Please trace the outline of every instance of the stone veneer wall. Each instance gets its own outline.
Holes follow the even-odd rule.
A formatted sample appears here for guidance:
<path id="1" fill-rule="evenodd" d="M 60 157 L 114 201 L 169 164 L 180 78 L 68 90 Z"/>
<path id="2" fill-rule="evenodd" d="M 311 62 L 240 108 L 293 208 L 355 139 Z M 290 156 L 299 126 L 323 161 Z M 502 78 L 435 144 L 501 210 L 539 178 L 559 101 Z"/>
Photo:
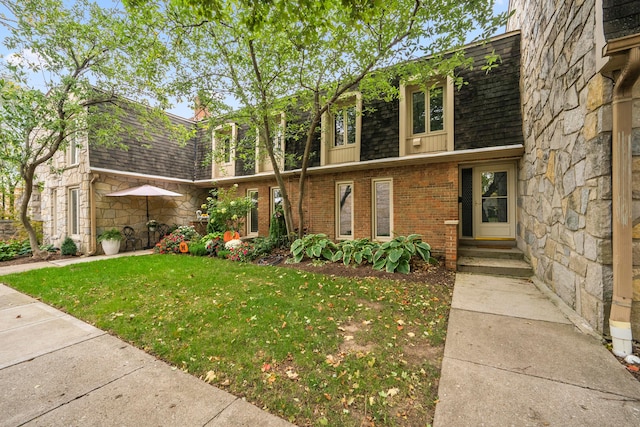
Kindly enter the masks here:
<path id="1" fill-rule="evenodd" d="M 517 243 L 529 259 L 537 276 L 600 332 L 608 332 L 607 324 L 612 291 L 611 202 L 611 140 L 612 118 L 611 105 L 612 81 L 597 73 L 596 63 L 599 53 L 595 43 L 596 0 L 543 2 L 539 1 L 512 0 L 511 7 L 515 12 L 507 29 L 520 29 L 522 36 L 522 76 L 521 83 L 525 153 L 520 163 L 518 193 L 518 215 Z"/>
<path id="2" fill-rule="evenodd" d="M 150 218 L 169 225 L 187 225 L 195 219 L 195 212 L 208 196 L 207 190 L 198 188 L 189 183 L 170 183 L 141 178 L 133 178 L 122 175 L 91 174 L 90 171 L 87 151 L 84 147 L 80 151 L 79 164 L 68 166 L 66 152 L 59 152 L 54 156 L 53 163 L 59 172 L 53 172 L 49 165 L 41 167 L 38 172 L 38 180 L 45 185 L 40 197 L 41 217 L 45 225 L 43 231 L 43 243 L 52 244 L 58 247 L 69 234 L 68 202 L 70 189 L 76 187 L 80 189 L 80 234 L 70 236 L 78 246 L 79 252 L 87 254 L 94 245 L 98 253 L 102 253 L 101 246 L 92 241 L 90 200 L 91 180 L 95 176 L 94 185 L 96 209 L 96 230 L 98 235 L 107 228 L 121 228 L 126 225 L 132 226 L 143 241 L 142 247 L 146 245 L 146 202 L 144 197 L 105 197 L 109 193 L 149 183 L 184 195 L 180 197 L 149 197 Z M 150 239 L 153 243 L 155 236 Z"/>
<path id="3" fill-rule="evenodd" d="M 98 234 L 109 228 L 116 228 L 120 229 L 126 225 L 133 227 L 136 232 L 136 236 L 142 239 L 142 246 L 146 246 L 147 238 L 146 198 L 137 196 L 110 197 L 105 194 L 147 184 L 152 185 L 182 194 L 180 197 L 149 197 L 149 217 L 170 226 L 177 225 L 188 225 L 196 219 L 195 211 L 205 202 L 208 195 L 208 190 L 195 187 L 188 183 L 156 182 L 140 178 L 134 178 L 121 175 L 112 175 L 100 174 L 94 183 L 96 210 L 96 225 Z M 152 243 L 157 236 L 151 236 Z"/>

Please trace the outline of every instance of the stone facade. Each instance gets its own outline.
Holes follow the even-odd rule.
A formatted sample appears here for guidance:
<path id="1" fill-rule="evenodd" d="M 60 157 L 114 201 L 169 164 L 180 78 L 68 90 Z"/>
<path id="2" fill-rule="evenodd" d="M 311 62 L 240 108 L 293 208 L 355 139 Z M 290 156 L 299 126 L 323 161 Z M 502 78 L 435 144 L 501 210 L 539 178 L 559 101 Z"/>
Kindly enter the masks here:
<path id="1" fill-rule="evenodd" d="M 207 190 L 196 188 L 191 182 L 175 182 L 133 177 L 122 174 L 93 173 L 90 168 L 86 144 L 84 140 L 84 148 L 80 149 L 78 163 L 70 165 L 67 152 L 59 151 L 53 159 L 53 167 L 47 166 L 39 169 L 38 178 L 43 187 L 40 197 L 41 215 L 45 225 L 43 232 L 43 243 L 59 247 L 64 239 L 69 236 L 76 242 L 80 253 L 87 254 L 92 252 L 101 253 L 101 247 L 95 241 L 96 236 L 106 229 L 111 228 L 120 229 L 126 225 L 133 227 L 137 236 L 141 238 L 142 246 L 146 246 L 147 239 L 146 218 L 146 199 L 142 197 L 110 197 L 105 194 L 145 184 L 152 184 L 184 195 L 180 197 L 149 197 L 149 206 L 150 218 L 169 225 L 187 225 L 195 219 L 195 212 L 207 197 Z M 73 235 L 70 224 L 70 189 L 79 189 L 79 233 Z M 91 191 L 94 195 L 95 211 L 91 209 Z M 154 233 L 149 240 L 153 243 L 158 238 Z M 92 236 L 92 221 L 95 221 L 95 232 Z"/>
<path id="2" fill-rule="evenodd" d="M 522 66 L 525 71 L 521 81 L 525 153 L 520 163 L 518 193 L 518 215 L 517 243 L 529 259 L 536 275 L 601 333 L 608 333 L 607 323 L 612 292 L 612 219 L 611 180 L 612 80 L 599 73 L 597 67 L 601 62 L 601 47 L 595 43 L 601 36 L 596 33 L 596 0 L 547 2 L 512 0 L 511 9 L 516 11 L 509 23 L 508 30 L 520 29 L 522 36 Z M 640 117 L 634 110 L 634 126 L 640 128 Z M 640 264 L 640 244 L 634 260 Z M 634 188 L 640 190 L 640 179 L 635 179 Z M 634 334 L 640 334 L 639 325 L 636 321 Z M 636 283 L 636 289 L 640 295 L 640 287 Z"/>
<path id="3" fill-rule="evenodd" d="M 0 220 L 0 241 L 5 241 L 13 239 L 17 235 L 18 231 L 16 225 L 16 221 L 12 220 Z"/>

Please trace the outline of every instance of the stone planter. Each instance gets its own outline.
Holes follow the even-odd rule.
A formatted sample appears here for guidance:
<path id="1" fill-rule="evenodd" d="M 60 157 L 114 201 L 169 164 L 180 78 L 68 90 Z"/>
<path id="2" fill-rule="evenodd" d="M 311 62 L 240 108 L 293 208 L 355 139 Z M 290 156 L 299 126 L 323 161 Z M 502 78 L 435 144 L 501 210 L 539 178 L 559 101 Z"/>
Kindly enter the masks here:
<path id="1" fill-rule="evenodd" d="M 118 240 L 103 240 L 101 243 L 105 255 L 113 255 L 118 253 L 120 248 L 120 241 Z"/>

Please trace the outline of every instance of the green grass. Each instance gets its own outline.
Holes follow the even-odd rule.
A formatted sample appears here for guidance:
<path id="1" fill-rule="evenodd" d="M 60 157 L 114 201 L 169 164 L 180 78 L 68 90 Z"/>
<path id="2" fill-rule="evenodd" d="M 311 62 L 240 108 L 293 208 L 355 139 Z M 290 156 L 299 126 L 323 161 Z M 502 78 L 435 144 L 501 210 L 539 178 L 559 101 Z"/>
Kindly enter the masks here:
<path id="1" fill-rule="evenodd" d="M 437 394 L 437 385 L 452 289 L 424 284 L 368 279 L 349 279 L 317 275 L 288 268 L 264 267 L 212 258 L 168 255 L 121 258 L 33 271 L 0 277 L 0 281 L 112 333 L 140 348 L 190 373 L 299 425 L 359 426 L 364 425 L 425 425 L 431 422 Z"/>

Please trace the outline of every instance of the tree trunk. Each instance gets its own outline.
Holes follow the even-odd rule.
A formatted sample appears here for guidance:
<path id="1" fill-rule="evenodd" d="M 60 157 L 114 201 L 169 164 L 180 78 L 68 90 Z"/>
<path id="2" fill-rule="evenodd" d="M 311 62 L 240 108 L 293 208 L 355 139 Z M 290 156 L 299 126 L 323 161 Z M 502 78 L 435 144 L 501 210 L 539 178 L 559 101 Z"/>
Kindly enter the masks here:
<path id="1" fill-rule="evenodd" d="M 46 259 L 50 253 L 40 250 L 35 229 L 31 224 L 27 214 L 30 200 L 33 192 L 33 184 L 35 172 L 35 167 L 27 167 L 23 172 L 22 176 L 24 183 L 24 189 L 23 198 L 20 205 L 20 209 L 19 218 L 28 235 L 33 258 Z"/>

